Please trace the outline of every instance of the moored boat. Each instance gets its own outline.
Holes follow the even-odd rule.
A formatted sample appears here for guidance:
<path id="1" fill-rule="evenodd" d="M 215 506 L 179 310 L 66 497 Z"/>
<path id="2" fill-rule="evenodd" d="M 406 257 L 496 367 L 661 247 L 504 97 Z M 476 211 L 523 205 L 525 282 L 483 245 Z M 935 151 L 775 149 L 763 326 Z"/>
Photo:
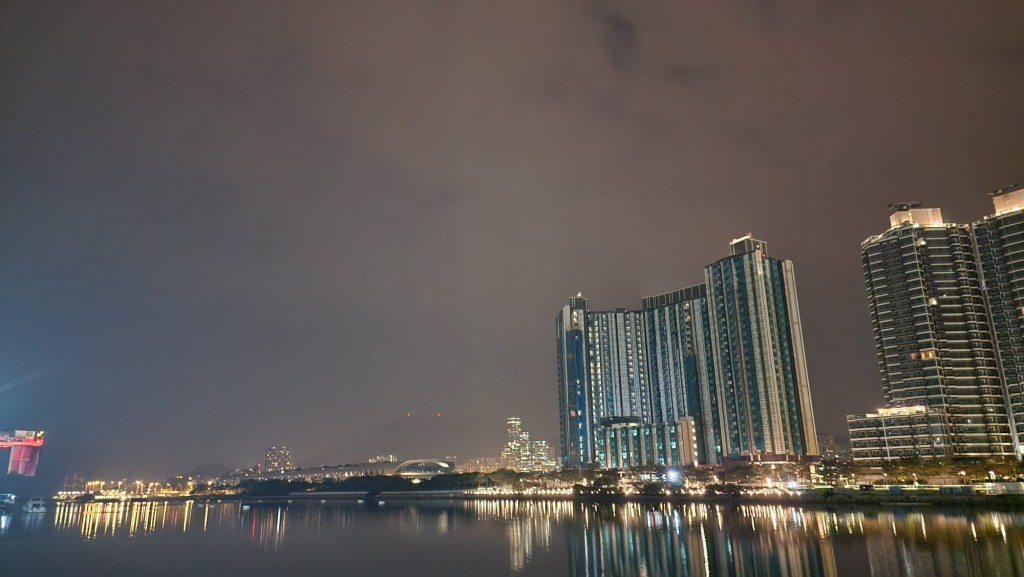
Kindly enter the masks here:
<path id="1" fill-rule="evenodd" d="M 12 494 L 0 494 L 0 515 L 5 515 L 13 512 L 16 496 Z"/>
<path id="2" fill-rule="evenodd" d="M 44 501 L 41 497 L 34 497 L 22 506 L 21 510 L 23 514 L 40 514 L 46 512 Z"/>

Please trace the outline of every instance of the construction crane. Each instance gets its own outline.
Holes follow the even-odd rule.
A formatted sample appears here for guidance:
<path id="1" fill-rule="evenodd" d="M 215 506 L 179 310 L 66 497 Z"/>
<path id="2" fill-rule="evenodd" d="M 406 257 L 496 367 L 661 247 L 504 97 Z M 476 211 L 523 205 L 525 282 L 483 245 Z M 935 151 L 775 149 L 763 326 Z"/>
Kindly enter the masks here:
<path id="1" fill-rule="evenodd" d="M 34 476 L 38 465 L 39 457 L 44 441 L 44 431 L 32 431 L 16 430 L 14 431 L 0 431 L 0 449 L 11 448 L 11 454 L 7 474 L 27 476 Z"/>

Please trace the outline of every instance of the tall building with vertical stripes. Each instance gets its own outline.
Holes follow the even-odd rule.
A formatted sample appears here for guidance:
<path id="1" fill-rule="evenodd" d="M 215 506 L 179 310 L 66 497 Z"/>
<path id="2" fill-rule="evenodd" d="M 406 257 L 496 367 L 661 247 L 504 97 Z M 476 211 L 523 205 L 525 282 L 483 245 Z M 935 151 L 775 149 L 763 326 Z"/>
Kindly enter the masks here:
<path id="1" fill-rule="evenodd" d="M 982 291 L 990 316 L 998 369 L 1001 377 L 1015 454 L 1021 455 L 1024 447 L 1024 187 L 1017 185 L 995 190 L 992 195 L 995 213 L 973 224 L 975 247 L 980 272 Z"/>
<path id="2" fill-rule="evenodd" d="M 768 256 L 767 244 L 748 235 L 730 243 L 731 255 L 705 268 L 705 281 L 709 292 L 712 340 L 715 344 L 715 380 L 717 401 L 720 408 L 723 453 L 728 456 L 818 455 L 816 428 L 813 415 L 793 263 Z"/>
<path id="3" fill-rule="evenodd" d="M 559 402 L 561 463 L 563 467 L 579 467 L 595 464 L 594 439 L 594 425 L 597 418 L 591 400 L 591 383 L 588 368 L 587 317 L 588 313 L 587 300 L 579 294 L 563 307 L 556 320 L 557 366 Z"/>
<path id="4" fill-rule="evenodd" d="M 702 463 L 720 463 L 723 457 L 720 410 L 715 379 L 715 344 L 712 338 L 711 322 L 706 287 L 702 284 L 661 295 L 644 298 L 642 304 L 646 329 L 649 380 L 651 389 L 651 421 L 660 424 L 675 423 L 685 417 L 693 417 L 698 441 L 698 460 Z"/>
<path id="5" fill-rule="evenodd" d="M 588 372 L 592 392 L 591 405 L 597 419 L 611 416 L 644 418 L 649 416 L 651 411 L 648 378 L 646 367 L 647 357 L 643 316 L 641 312 L 618 309 L 612 312 L 592 312 L 587 316 L 586 333 Z"/>
<path id="6" fill-rule="evenodd" d="M 732 242 L 730 255 L 704 269 L 705 283 L 661 295 L 644 298 L 640 310 L 591 311 L 580 294 L 563 307 L 556 320 L 562 466 L 680 465 L 721 463 L 726 459 L 777 460 L 817 455 L 817 442 L 792 263 L 767 257 L 767 244 L 747 236 Z"/>

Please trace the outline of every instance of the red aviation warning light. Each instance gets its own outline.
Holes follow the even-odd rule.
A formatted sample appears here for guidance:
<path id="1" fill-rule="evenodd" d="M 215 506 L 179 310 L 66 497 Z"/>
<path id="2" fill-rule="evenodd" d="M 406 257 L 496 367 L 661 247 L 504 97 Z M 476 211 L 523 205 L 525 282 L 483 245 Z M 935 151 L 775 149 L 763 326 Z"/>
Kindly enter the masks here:
<path id="1" fill-rule="evenodd" d="M 16 430 L 14 431 L 0 431 L 0 449 L 11 448 L 11 454 L 7 474 L 29 476 L 34 476 L 38 465 L 39 457 L 44 441 L 44 431 L 30 431 Z"/>

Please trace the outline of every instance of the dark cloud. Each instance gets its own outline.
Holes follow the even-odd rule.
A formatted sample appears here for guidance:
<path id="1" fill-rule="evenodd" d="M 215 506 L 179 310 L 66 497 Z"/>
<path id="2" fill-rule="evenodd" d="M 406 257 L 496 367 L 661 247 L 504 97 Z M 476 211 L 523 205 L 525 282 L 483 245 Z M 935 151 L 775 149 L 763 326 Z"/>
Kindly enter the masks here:
<path id="1" fill-rule="evenodd" d="M 602 39 L 609 61 L 616 69 L 624 71 L 631 70 L 636 66 L 639 38 L 637 22 L 623 13 L 615 1 L 591 1 L 586 4 L 587 12 L 598 25 Z"/>
<path id="2" fill-rule="evenodd" d="M 685 87 L 689 87 L 708 83 L 714 80 L 716 75 L 716 71 L 706 66 L 678 63 L 670 66 L 668 70 L 669 76 L 676 82 Z"/>
<path id="3" fill-rule="evenodd" d="M 567 297 L 582 289 L 596 307 L 637 306 L 644 296 L 700 282 L 704 265 L 724 255 L 729 239 L 752 231 L 796 265 L 817 417 L 821 431 L 842 432 L 844 415 L 880 404 L 881 394 L 859 265 L 859 242 L 886 225 L 888 202 L 914 199 L 941 205 L 950 219 L 971 220 L 988 212 L 987 190 L 1022 178 L 1024 128 L 1019 110 L 1024 74 L 1016 49 L 1024 7 L 1018 2 L 847 2 L 827 8 L 807 3 L 461 2 L 245 2 L 0 3 L 0 171 L 4 181 L 0 217 L 0 381 L 8 382 L 71 357 L 62 367 L 0 394 L 0 427 L 41 427 L 51 431 L 42 473 L 126 474 L 134 462 L 140 473 L 252 462 L 268 444 L 291 443 L 301 461 L 352 461 L 380 452 L 480 455 L 498 451 L 506 416 L 519 414 L 536 437 L 557 440 L 553 316 Z M 419 416 L 443 411 L 446 422 L 400 421 L 408 410 Z"/>

